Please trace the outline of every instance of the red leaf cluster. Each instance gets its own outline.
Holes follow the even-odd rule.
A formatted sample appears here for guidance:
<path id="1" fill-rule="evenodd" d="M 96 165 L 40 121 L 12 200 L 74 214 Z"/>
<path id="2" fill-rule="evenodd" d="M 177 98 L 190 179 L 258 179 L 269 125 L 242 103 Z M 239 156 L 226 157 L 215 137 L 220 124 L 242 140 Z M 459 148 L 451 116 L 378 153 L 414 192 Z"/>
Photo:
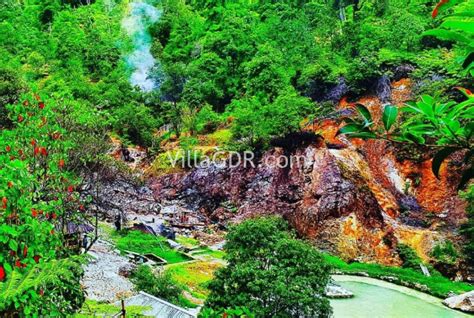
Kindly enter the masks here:
<path id="1" fill-rule="evenodd" d="M 435 7 L 433 11 L 432 12 L 432 18 L 434 18 L 438 15 L 439 11 L 439 10 L 441 7 L 449 2 L 449 0 L 441 0 Z"/>

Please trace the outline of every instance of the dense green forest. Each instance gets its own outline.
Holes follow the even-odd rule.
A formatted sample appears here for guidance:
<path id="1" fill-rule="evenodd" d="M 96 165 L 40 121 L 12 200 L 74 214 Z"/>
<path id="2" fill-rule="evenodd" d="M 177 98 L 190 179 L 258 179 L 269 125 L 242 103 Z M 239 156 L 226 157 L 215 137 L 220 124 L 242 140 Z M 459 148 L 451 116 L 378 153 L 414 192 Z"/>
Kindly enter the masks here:
<path id="1" fill-rule="evenodd" d="M 356 95 L 375 89 L 379 78 L 405 75 L 397 66 L 410 65 L 410 76 L 419 81 L 417 92 L 447 96 L 455 94 L 451 88 L 467 84 L 459 59 L 467 53 L 464 48 L 422 33 L 439 25 L 443 18 L 431 19 L 434 1 L 378 1 L 342 2 L 308 1 L 272 4 L 255 2 L 222 4 L 206 4 L 165 1 L 159 4 L 163 11 L 161 19 L 150 27 L 151 54 L 159 61 L 149 74 L 157 82 L 153 92 L 142 94 L 128 84 L 127 76 L 132 70 L 124 57 L 134 44 L 121 27 L 122 17 L 127 9 L 126 1 L 116 3 L 100 1 L 87 5 L 57 1 L 30 1 L 24 4 L 16 2 L 2 4 L 7 10 L 2 10 L 2 93 L 5 103 L 17 101 L 20 93 L 33 88 L 57 99 L 64 99 L 101 113 L 110 125 L 132 142 L 150 146 L 153 142 L 152 130 L 163 123 L 173 123 L 177 130 L 196 132 L 231 117 L 235 118 L 233 129 L 236 140 L 246 136 L 251 147 L 267 142 L 269 137 L 296 130 L 303 116 L 319 115 L 333 111 L 328 102 L 347 94 Z M 340 91 L 330 91 L 336 84 L 340 84 Z"/>
<path id="2" fill-rule="evenodd" d="M 112 135 L 125 144 L 145 147 L 151 159 L 161 154 L 163 141 L 177 140 L 180 148 L 187 149 L 198 143 L 198 135 L 213 133 L 221 126 L 231 131 L 221 147 L 236 151 L 269 149 L 272 140 L 301 130 L 301 122 L 333 115 L 337 102 L 344 96 L 352 100 L 367 94 L 382 94 L 387 82 L 407 77 L 415 82 L 412 109 L 398 111 L 386 106 L 384 116 L 384 131 L 371 127 L 372 119 L 363 106 L 358 108 L 359 118 L 348 120 L 341 133 L 354 137 L 384 139 L 413 146 L 434 145 L 439 152 L 433 164 L 435 173 L 447 155 L 460 150 L 468 165 L 459 189 L 468 202 L 469 222 L 460 230 L 466 239 L 463 255 L 473 263 L 473 186 L 466 186 L 472 176 L 473 96 L 474 52 L 473 1 L 397 0 L 202 1 L 170 0 L 155 1 L 103 0 L 3 0 L 0 4 L 0 161 L 0 316 L 70 316 L 82 306 L 84 296 L 79 284 L 81 268 L 77 253 L 65 244 L 64 224 L 91 218 L 87 214 L 89 199 L 81 195 L 81 177 L 107 164 L 108 139 Z M 226 272 L 213 284 L 212 307 L 238 306 L 240 304 L 219 296 Z M 303 253 L 309 249 L 281 233 L 285 242 Z M 306 266 L 315 266 L 321 256 L 308 252 L 314 260 Z M 314 311 L 327 313 L 328 304 L 322 301 L 323 307 Z M 162 126 L 170 126 L 165 134 L 156 133 Z M 405 124 L 393 125 L 398 117 Z"/>

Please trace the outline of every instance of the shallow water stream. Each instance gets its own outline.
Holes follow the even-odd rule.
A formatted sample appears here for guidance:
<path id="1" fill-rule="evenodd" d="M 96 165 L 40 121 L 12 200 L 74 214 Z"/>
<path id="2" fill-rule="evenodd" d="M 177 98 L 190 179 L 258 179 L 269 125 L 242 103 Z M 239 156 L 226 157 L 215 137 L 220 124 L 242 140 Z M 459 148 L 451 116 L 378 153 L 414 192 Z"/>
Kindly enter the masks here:
<path id="1" fill-rule="evenodd" d="M 353 292 L 355 296 L 349 299 L 337 299 L 331 300 L 335 318 L 432 318 L 451 318 L 474 317 L 469 315 L 450 309 L 441 304 L 441 300 L 426 294 L 404 287 L 370 278 L 339 275 L 332 276 L 339 285 Z"/>

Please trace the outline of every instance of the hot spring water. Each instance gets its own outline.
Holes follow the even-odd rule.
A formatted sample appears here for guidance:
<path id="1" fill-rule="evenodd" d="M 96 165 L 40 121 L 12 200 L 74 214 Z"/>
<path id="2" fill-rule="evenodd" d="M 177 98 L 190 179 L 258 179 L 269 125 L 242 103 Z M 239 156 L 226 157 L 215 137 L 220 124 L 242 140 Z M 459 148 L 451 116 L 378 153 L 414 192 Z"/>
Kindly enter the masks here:
<path id="1" fill-rule="evenodd" d="M 333 299 L 330 301 L 332 306 L 335 318 L 423 318 L 455 318 L 472 317 L 468 315 L 448 308 L 441 304 L 441 300 L 426 294 L 401 286 L 365 277 L 343 276 L 335 275 L 336 283 L 354 293 L 354 297 L 347 299 Z"/>

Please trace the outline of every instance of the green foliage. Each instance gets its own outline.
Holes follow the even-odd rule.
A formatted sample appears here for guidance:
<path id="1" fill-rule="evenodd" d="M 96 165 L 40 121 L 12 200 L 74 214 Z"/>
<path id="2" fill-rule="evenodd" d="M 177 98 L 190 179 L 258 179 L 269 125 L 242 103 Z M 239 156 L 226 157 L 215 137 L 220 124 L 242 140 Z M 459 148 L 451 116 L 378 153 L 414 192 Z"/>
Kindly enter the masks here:
<path id="1" fill-rule="evenodd" d="M 359 93 L 367 89 L 374 79 L 384 74 L 390 75 L 395 67 L 403 63 L 416 64 L 415 77 L 428 83 L 420 86 L 421 90 L 432 90 L 431 76 L 443 74 L 442 90 L 446 85 L 460 83 L 455 60 L 458 55 L 443 46 L 443 42 L 433 41 L 425 48 L 421 34 L 433 26 L 429 16 L 430 4 L 427 0 L 416 4 L 401 0 L 377 2 L 372 0 L 357 3 L 313 1 L 283 2 L 217 2 L 210 6 L 195 2 L 177 3 L 169 0 L 164 3 L 164 15 L 160 23 L 154 28 L 155 46 L 163 49 L 157 53 L 168 74 L 161 90 L 165 101 L 173 103 L 175 110 L 172 119 L 164 121 L 172 123 L 179 136 L 182 115 L 180 109 L 192 109 L 198 118 L 190 131 L 209 132 L 216 122 L 214 116 L 208 116 L 207 104 L 217 113 L 225 113 L 235 119 L 232 128 L 235 149 L 243 149 L 265 146 L 271 137 L 299 130 L 299 121 L 312 113 L 320 115 L 313 105 L 308 111 L 304 97 L 309 97 L 314 101 L 322 101 L 331 88 L 344 77 L 350 92 Z M 287 120 L 281 120 L 288 106 Z M 436 56 L 443 56 L 445 61 L 441 64 Z M 205 115 L 195 109 L 206 109 Z"/>
<path id="2" fill-rule="evenodd" d="M 153 115 L 150 109 L 143 105 L 133 105 L 129 104 L 115 109 L 113 113 L 112 125 L 115 131 L 116 131 L 131 143 L 146 146 L 152 146 L 154 139 L 153 133 L 159 126 L 159 122 Z"/>
<path id="3" fill-rule="evenodd" d="M 135 230 L 114 232 L 111 238 L 115 241 L 117 248 L 122 251 L 130 251 L 141 254 L 151 253 L 164 259 L 169 263 L 177 263 L 189 260 L 189 258 L 171 248 L 164 237 L 154 235 Z"/>
<path id="4" fill-rule="evenodd" d="M 145 291 L 150 294 L 168 301 L 175 304 L 180 305 L 181 303 L 181 296 L 183 289 L 175 282 L 174 282 L 170 274 L 165 271 L 165 272 L 159 274 L 155 274 L 150 267 L 145 265 L 141 265 L 133 272 L 132 277 L 132 281 L 135 285 L 137 290 Z"/>
<path id="5" fill-rule="evenodd" d="M 421 260 L 415 251 L 409 246 L 405 244 L 398 244 L 397 247 L 397 251 L 402 261 L 402 267 L 407 268 L 414 269 L 412 270 L 419 271 L 420 269 L 420 264 L 422 264 Z"/>
<path id="6" fill-rule="evenodd" d="M 0 5 L 0 125 L 3 129 L 0 134 L 0 280 L 10 282 L 29 275 L 57 258 L 72 253 L 62 245 L 62 223 L 81 219 L 79 196 L 73 189 L 80 183 L 69 170 L 80 171 L 94 165 L 107 148 L 106 133 L 108 124 L 128 142 L 148 146 L 155 144 L 155 131 L 164 123 L 170 123 L 177 135 L 184 150 L 181 159 L 187 161 L 199 143 L 194 134 L 215 132 L 228 117 L 231 130 L 219 130 L 211 137 L 220 145 L 232 138 L 237 149 L 266 147 L 271 139 L 299 130 L 302 119 L 323 114 L 313 101 L 323 100 L 331 88 L 344 77 L 351 93 L 361 93 L 377 77 L 388 74 L 400 63 L 415 64 L 414 78 L 422 79 L 421 89 L 441 92 L 463 80 L 457 65 L 459 59 L 472 75 L 472 1 L 443 1 L 436 10 L 451 8 L 435 30 L 427 31 L 439 22 L 429 19 L 431 1 L 325 1 L 235 2 L 163 1 L 164 16 L 160 23 L 152 27 L 154 56 L 161 60 L 166 74 L 159 93 L 144 96 L 129 86 L 127 68 L 121 56 L 130 44 L 121 31 L 121 21 L 129 1 L 77 1 L 3 1 Z M 251 291 L 242 291 L 243 287 L 213 295 L 211 301 L 224 307 L 254 304 L 258 314 L 265 310 L 259 300 L 284 299 L 288 307 L 273 309 L 288 314 L 292 305 L 309 302 L 309 292 L 318 293 L 326 278 L 315 264 L 319 256 L 284 232 L 284 226 L 261 223 L 253 229 L 263 231 L 269 238 L 237 231 L 242 238 L 230 235 L 229 269 L 222 270 L 213 288 L 222 292 L 229 282 L 250 282 Z M 381 128 L 375 126 L 371 115 L 363 105 L 357 106 L 361 119 L 351 121 L 341 131 L 354 137 L 390 139 L 398 143 L 427 144 L 440 149 L 432 163 L 436 177 L 444 160 L 454 152 L 464 151 L 468 167 L 464 183 L 472 176 L 472 93 L 464 91 L 467 101 L 452 102 L 423 95 L 420 100 L 401 109 L 385 105 Z M 172 263 L 186 260 L 184 256 L 170 249 L 163 239 L 137 232 L 125 232 L 113 236 L 121 250 L 157 254 Z M 70 313 L 75 305 L 73 294 L 37 307 Z M 27 97 L 27 104 L 17 103 L 27 87 L 37 87 L 58 101 L 59 105 L 43 96 Z M 468 222 L 461 228 L 467 242 L 465 253 L 472 256 L 472 211 L 469 207 Z M 29 299 L 22 296 L 15 300 L 27 316 L 35 303 L 25 305 Z M 450 247 L 440 246 L 434 253 L 442 258 L 454 256 Z M 323 314 L 329 312 L 323 299 L 313 302 Z M 274 269 L 262 272 L 262 259 L 276 265 Z M 53 291 L 45 290 L 44 299 L 56 299 Z M 444 80 L 433 82 L 430 78 L 439 73 Z M 34 297 L 36 288 L 20 291 Z M 403 251 L 410 264 L 414 262 L 409 252 Z M 302 269 L 313 274 L 303 279 Z M 471 187 L 466 196 L 472 202 Z M 445 40 L 456 43 L 452 49 Z M 298 259 L 308 259 L 304 265 Z M 286 283 L 287 276 L 294 280 Z M 301 285 L 309 287 L 299 291 Z"/>
<path id="7" fill-rule="evenodd" d="M 463 198 L 467 200 L 468 206 L 466 210 L 467 222 L 461 226 L 461 233 L 464 237 L 466 241 L 464 247 L 464 254 L 469 266 L 474 267 L 474 185 L 471 184 L 466 191 L 467 192 L 462 193 Z"/>
<path id="8" fill-rule="evenodd" d="M 471 1 L 451 0 L 449 1 L 440 1 L 433 11 L 432 15 L 435 19 L 440 10 L 444 11 L 452 7 L 454 7 L 451 13 L 444 17 L 443 21 L 438 28 L 424 32 L 424 36 L 434 36 L 443 40 L 456 42 L 463 51 L 464 55 L 463 62 L 463 66 L 470 75 L 474 77 L 474 36 L 473 17 L 474 5 Z"/>
<path id="9" fill-rule="evenodd" d="M 270 141 L 271 137 L 283 136 L 293 131 L 299 131 L 301 122 L 305 116 L 310 114 L 312 109 L 315 108 L 308 98 L 300 96 L 295 91 L 290 91 L 277 97 L 273 103 L 261 102 L 257 98 L 235 101 L 231 106 L 232 114 L 236 117 L 232 126 L 232 133 L 235 138 L 251 147 L 257 147 Z"/>
<path id="10" fill-rule="evenodd" d="M 435 258 L 438 262 L 449 264 L 453 264 L 456 262 L 459 255 L 454 246 L 452 242 L 448 240 L 443 244 L 441 243 L 436 245 L 432 250 L 430 255 Z"/>
<path id="11" fill-rule="evenodd" d="M 39 84 L 44 92 L 54 96 L 68 97 L 89 105 L 108 107 L 116 107 L 128 102 L 133 95 L 132 89 L 123 76 L 126 67 L 121 61 L 121 48 L 117 45 L 123 38 L 121 31 L 121 19 L 126 6 L 125 2 L 110 7 L 102 0 L 98 0 L 91 5 L 74 8 L 57 1 L 25 2 L 5 3 L 0 15 L 1 24 L 2 64 L 10 67 L 33 84 Z"/>
<path id="12" fill-rule="evenodd" d="M 324 262 L 321 255 L 308 244 L 295 239 L 292 234 L 287 231 L 288 226 L 282 219 L 273 217 L 248 220 L 232 228 L 228 233 L 225 248 L 227 254 L 226 258 L 228 265 L 216 272 L 215 279 L 210 283 L 209 288 L 211 292 L 206 302 L 206 307 L 219 311 L 224 308 L 246 307 L 251 309 L 256 316 L 287 317 L 299 316 L 324 317 L 329 316 L 331 312 L 328 300 L 324 296 L 324 290 L 329 278 L 329 268 Z"/>
<path id="13" fill-rule="evenodd" d="M 28 317 L 41 316 L 65 316 L 73 313 L 82 306 L 84 299 L 84 295 L 80 285 L 80 280 L 83 271 L 80 264 L 77 259 L 65 259 L 61 260 L 53 260 L 32 266 L 25 272 L 14 270 L 5 282 L 0 282 L 0 315 L 5 316 L 17 314 Z"/>
<path id="14" fill-rule="evenodd" d="M 8 301 L 7 306 L 11 306 L 12 301 L 28 315 L 35 310 L 35 305 L 29 303 L 29 298 L 25 295 L 37 296 L 38 286 L 31 283 L 31 277 L 38 275 L 44 278 L 46 284 L 50 282 L 60 284 L 61 280 L 50 275 L 55 272 L 48 263 L 55 268 L 65 264 L 64 271 L 72 269 L 72 262 L 55 264 L 54 259 L 72 252 L 65 247 L 62 240 L 65 229 L 64 225 L 71 221 L 82 222 L 81 203 L 78 194 L 75 190 L 78 180 L 65 167 L 68 162 L 68 153 L 75 145 L 69 138 L 62 122 L 58 121 L 58 114 L 61 109 L 54 101 L 44 96 L 34 94 L 22 96 L 22 103 L 7 106 L 9 118 L 12 124 L 11 129 L 0 130 L 0 161 L 2 168 L 0 175 L 0 197 L 2 201 L 0 209 L 0 281 L 5 280 L 11 284 L 20 284 L 17 295 L 2 294 Z M 82 296 L 79 287 L 80 274 L 75 271 L 73 280 L 65 274 L 64 286 L 59 285 L 52 289 L 43 288 L 45 299 L 58 297 L 58 302 L 38 306 L 38 310 L 50 310 L 56 312 L 70 312 Z M 71 293 L 66 292 L 69 287 Z"/>
<path id="15" fill-rule="evenodd" d="M 416 288 L 416 285 L 425 285 L 427 289 L 424 291 L 437 297 L 446 298 L 452 291 L 459 294 L 473 290 L 473 285 L 468 283 L 460 282 L 454 282 L 435 271 L 430 271 L 432 276 L 428 277 L 423 275 L 420 271 L 416 271 L 409 268 L 392 267 L 375 264 L 358 263 L 356 262 L 348 264 L 337 257 L 328 254 L 324 254 L 324 260 L 334 268 L 346 274 L 357 274 L 363 272 L 374 278 L 381 278 L 389 276 L 397 278 L 393 282 L 400 285 L 407 285 Z"/>
<path id="16" fill-rule="evenodd" d="M 384 109 L 382 121 L 383 121 L 384 127 L 386 131 L 390 131 L 390 129 L 396 121 L 398 114 L 398 109 L 396 106 L 390 105 L 386 105 Z"/>
<path id="17" fill-rule="evenodd" d="M 9 106 L 9 117 L 14 125 L 12 130 L 0 130 L 0 160 L 2 164 L 0 194 L 2 198 L 2 207 L 0 207 L 0 219 L 2 225 L 0 229 L 0 263 L 22 267 L 38 263 L 34 256 L 42 258 L 53 258 L 61 248 L 60 236 L 63 230 L 60 225 L 73 214 L 79 212 L 80 202 L 74 188 L 77 181 L 64 167 L 68 160 L 67 155 L 73 144 L 68 140 L 66 131 L 57 121 L 57 107 L 53 101 L 43 96 L 35 95 L 23 97 L 23 103 Z M 11 266 L 7 266 L 7 273 L 11 270 Z M 54 232 L 59 229 L 59 233 Z"/>
<path id="18" fill-rule="evenodd" d="M 96 169 L 107 162 L 107 166 L 111 166 L 115 163 L 109 160 L 109 156 L 105 155 L 111 149 L 110 138 L 108 132 L 110 128 L 107 124 L 106 120 L 107 116 L 103 111 L 99 111 L 89 106 L 84 105 L 79 102 L 65 100 L 63 104 L 59 105 L 58 112 L 61 115 L 57 118 L 61 125 L 67 132 L 67 136 L 71 143 L 71 148 L 68 154 L 67 168 L 79 174 L 85 174 L 91 171 L 97 171 Z"/>
<path id="19" fill-rule="evenodd" d="M 196 116 L 196 128 L 199 133 L 211 133 L 215 131 L 222 122 L 221 116 L 217 113 L 213 111 L 211 105 L 205 104 L 199 111 Z"/>
<path id="20" fill-rule="evenodd" d="M 422 144 L 427 143 L 427 138 L 431 138 L 435 140 L 437 145 L 444 146 L 448 146 L 453 145 L 462 148 L 466 148 L 470 147 L 473 127 L 468 123 L 474 117 L 474 96 L 467 95 L 468 99 L 464 102 L 458 103 L 452 101 L 444 103 L 428 95 L 423 95 L 420 101 L 413 103 L 408 103 L 406 107 L 403 111 L 411 114 L 400 126 L 402 133 L 399 140 L 404 141 L 411 141 Z"/>
<path id="21" fill-rule="evenodd" d="M 252 318 L 257 317 L 253 314 L 251 310 L 245 307 L 235 307 L 237 308 L 220 309 L 216 310 L 209 308 L 205 308 L 201 310 L 198 317 L 201 318 L 219 318 L 223 317 L 234 318 Z"/>
<path id="22" fill-rule="evenodd" d="M 22 81 L 17 72 L 12 69 L 7 69 L 2 67 L 0 70 L 0 127 L 8 125 L 9 123 L 7 116 L 7 111 L 5 107 L 8 104 L 12 104 L 18 102 L 20 95 L 24 89 Z"/>
<path id="23" fill-rule="evenodd" d="M 281 52 L 277 50 L 270 45 L 265 44 L 258 48 L 257 54 L 249 61 L 243 65 L 243 69 L 246 74 L 247 80 L 244 86 L 249 96 L 255 96 L 261 100 L 267 100 L 270 102 L 274 101 L 279 94 L 279 92 L 284 90 L 289 84 L 291 74 L 288 74 L 288 69 L 284 67 L 284 58 Z"/>
<path id="24" fill-rule="evenodd" d="M 372 138 L 385 139 L 399 143 L 407 143 L 430 146 L 439 149 L 433 160 L 432 168 L 435 176 L 439 177 L 439 171 L 442 163 L 451 154 L 458 151 L 464 151 L 465 162 L 468 166 L 460 183 L 460 187 L 466 184 L 473 175 L 472 150 L 474 127 L 472 120 L 474 116 L 474 95 L 466 89 L 458 88 L 468 99 L 459 103 L 452 101 L 442 102 L 438 99 L 424 94 L 419 101 L 407 103 L 406 106 L 397 111 L 394 106 L 385 106 L 383 117 L 384 127 L 376 127 L 367 108 L 363 105 L 357 105 L 358 118 L 345 118 L 347 124 L 338 131 L 353 138 L 359 138 L 368 139 Z M 396 125 L 398 111 L 402 120 Z"/>

